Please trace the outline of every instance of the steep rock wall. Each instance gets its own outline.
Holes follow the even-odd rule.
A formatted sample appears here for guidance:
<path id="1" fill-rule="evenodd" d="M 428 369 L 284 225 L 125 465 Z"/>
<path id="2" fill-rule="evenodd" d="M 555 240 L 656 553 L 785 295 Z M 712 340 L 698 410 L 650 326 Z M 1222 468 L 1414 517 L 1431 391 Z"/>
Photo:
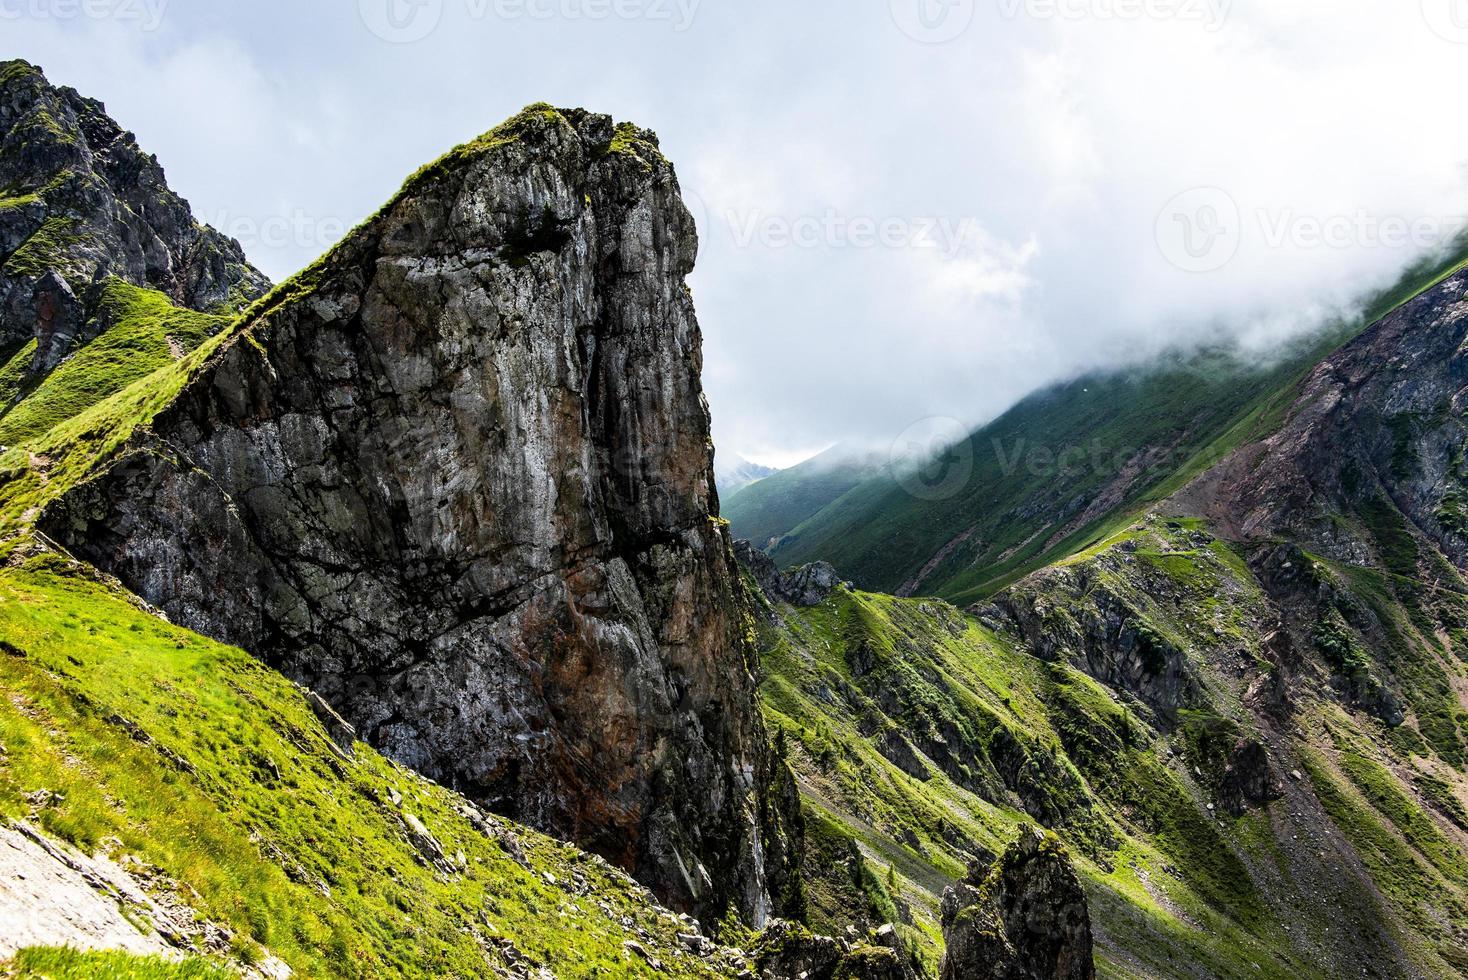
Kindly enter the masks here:
<path id="1" fill-rule="evenodd" d="M 586 112 L 537 107 L 419 172 L 384 210 L 321 262 L 266 301 L 125 456 L 51 509 L 43 522 L 53 535 L 189 627 L 252 650 L 322 693 L 375 747 L 500 812 L 579 843 L 634 871 L 670 905 L 713 917 L 731 904 L 757 923 L 795 894 L 789 802 L 757 708 L 742 592 L 713 487 L 709 419 L 700 384 L 700 336 L 685 281 L 696 254 L 695 228 L 653 135 Z"/>

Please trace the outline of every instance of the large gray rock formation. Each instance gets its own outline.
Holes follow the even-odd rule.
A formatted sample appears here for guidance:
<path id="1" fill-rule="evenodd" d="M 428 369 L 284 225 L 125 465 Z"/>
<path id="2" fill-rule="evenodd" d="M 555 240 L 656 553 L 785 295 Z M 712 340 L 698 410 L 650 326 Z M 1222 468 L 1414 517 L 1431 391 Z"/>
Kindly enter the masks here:
<path id="1" fill-rule="evenodd" d="M 1184 651 L 1149 625 L 1143 612 L 1111 588 L 1105 573 L 1122 571 L 1129 579 L 1145 575 L 1148 595 L 1158 601 L 1170 601 L 1177 587 L 1162 574 L 1149 574 L 1147 567 L 1131 561 L 1125 549 L 1100 555 L 1094 563 L 1052 567 L 1036 572 L 997 597 L 993 603 L 972 611 L 1014 631 L 1038 657 L 1053 662 L 1066 662 L 1115 688 L 1134 694 L 1166 718 L 1201 699 L 1202 686 Z"/>
<path id="2" fill-rule="evenodd" d="M 749 541 L 739 540 L 734 542 L 736 556 L 740 564 L 749 570 L 765 595 L 773 601 L 783 601 L 799 607 L 811 607 L 819 605 L 844 584 L 836 570 L 828 562 L 816 562 L 782 572 L 768 555 L 758 550 Z"/>
<path id="3" fill-rule="evenodd" d="M 187 203 L 169 189 L 157 159 L 143 151 L 106 113 L 103 105 L 68 88 L 50 86 L 40 69 L 22 61 L 0 62 L 0 349 L 37 338 L 33 372 L 48 371 L 88 335 L 91 286 L 110 275 L 136 285 L 158 289 L 179 305 L 198 310 L 244 305 L 269 289 L 269 280 L 248 264 L 238 243 L 195 221 Z"/>
<path id="4" fill-rule="evenodd" d="M 798 850 L 788 773 L 770 752 L 757 704 L 743 592 L 713 487 L 709 417 L 700 386 L 700 335 L 686 283 L 697 247 L 694 225 L 654 135 L 588 112 L 539 106 L 419 172 L 375 218 L 274 298 L 226 344 L 127 454 L 44 516 L 48 531 L 186 626 L 254 651 L 319 692 L 374 746 L 497 811 L 579 843 L 633 871 L 673 907 L 716 918 L 731 904 L 753 923 L 782 908 Z"/>
<path id="5" fill-rule="evenodd" d="M 884 925 L 857 942 L 813 934 L 799 924 L 776 920 L 756 941 L 753 953 L 759 973 L 766 980 L 917 980 L 918 975 L 910 953 L 891 924 Z"/>
<path id="6" fill-rule="evenodd" d="M 1093 980 L 1095 973 L 1088 906 L 1081 883 L 1058 839 L 1031 827 L 1022 830 L 1019 838 L 992 868 L 982 875 L 947 890 L 941 907 L 946 950 L 941 966 L 941 980 Z"/>
<path id="7" fill-rule="evenodd" d="M 1412 628 L 1429 647 L 1462 643 L 1468 588 L 1468 298 L 1468 273 L 1460 271 L 1395 310 L 1318 364 L 1300 383 L 1279 427 L 1266 438 L 1242 447 L 1194 480 L 1166 505 L 1177 513 L 1205 515 L 1222 534 L 1241 543 L 1253 572 L 1274 604 L 1290 641 L 1282 646 L 1281 681 L 1292 688 L 1324 667 L 1340 699 L 1391 726 L 1416 725 L 1440 753 L 1456 761 L 1468 743 L 1456 719 L 1461 701 L 1435 653 L 1404 635 L 1393 614 L 1379 606 L 1385 593 L 1410 612 Z M 1372 569 L 1388 592 L 1374 595 L 1355 569 Z"/>

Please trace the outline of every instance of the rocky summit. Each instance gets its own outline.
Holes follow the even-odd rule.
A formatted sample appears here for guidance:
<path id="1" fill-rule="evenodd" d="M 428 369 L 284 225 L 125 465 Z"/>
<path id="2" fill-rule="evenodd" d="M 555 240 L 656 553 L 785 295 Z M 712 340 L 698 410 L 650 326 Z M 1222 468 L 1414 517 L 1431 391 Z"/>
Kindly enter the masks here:
<path id="1" fill-rule="evenodd" d="M 121 129 L 106 113 L 103 105 L 69 88 L 51 86 L 39 69 L 22 61 L 0 62 L 0 311 L 0 348 L 35 339 L 31 370 L 38 375 L 54 367 L 77 346 L 106 328 L 96 317 L 100 284 L 109 277 L 159 290 L 180 306 L 201 311 L 242 306 L 266 292 L 270 282 L 247 262 L 238 243 L 195 221 L 187 203 L 169 189 L 157 159 L 141 151 L 132 134 Z"/>
<path id="2" fill-rule="evenodd" d="M 716 515 L 707 408 L 700 387 L 700 337 L 687 285 L 698 242 L 675 177 L 653 134 L 593 113 L 538 106 L 419 172 L 381 212 L 314 267 L 267 299 L 113 463 L 49 507 L 40 524 L 54 537 L 187 627 L 255 652 L 321 694 L 375 747 L 487 807 L 584 846 L 633 871 L 672 906 L 716 919 L 728 905 L 761 924 L 789 887 L 795 854 L 754 692 L 754 665 L 729 537 Z"/>

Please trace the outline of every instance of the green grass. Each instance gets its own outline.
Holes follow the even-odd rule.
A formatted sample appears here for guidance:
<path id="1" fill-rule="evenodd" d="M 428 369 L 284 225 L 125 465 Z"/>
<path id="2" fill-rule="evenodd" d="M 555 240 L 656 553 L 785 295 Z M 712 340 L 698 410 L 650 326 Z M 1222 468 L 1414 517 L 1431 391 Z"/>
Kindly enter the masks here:
<path id="1" fill-rule="evenodd" d="M 808 880 L 812 908 L 824 928 L 867 922 L 884 889 L 913 912 L 914 938 L 933 957 L 937 899 L 977 850 L 999 851 L 1019 823 L 1035 820 L 1052 826 L 1079 858 L 1098 926 L 1109 938 L 1098 952 L 1103 975 L 1123 976 L 1121 950 L 1150 950 L 1158 955 L 1152 976 L 1185 976 L 1190 963 L 1217 977 L 1316 976 L 1292 951 L 1239 854 L 1257 845 L 1216 826 L 1178 773 L 1161 759 L 1167 743 L 1143 718 L 1078 670 L 1037 660 L 944 603 L 843 592 L 815 609 L 780 608 L 780 621 L 762 627 L 763 693 L 769 723 L 786 731 L 793 765 L 806 800 L 814 852 L 825 868 L 854 840 L 866 859 L 864 878 L 814 872 Z M 1160 547 L 1138 564 L 1212 589 L 1233 572 L 1238 557 L 1218 558 L 1214 549 L 1160 561 Z M 891 732 L 933 752 L 952 751 L 948 763 L 929 756 L 926 774 L 915 778 L 880 748 Z M 1134 868 L 1147 869 L 1166 894 L 1166 906 L 1139 884 Z M 1171 631 L 1191 634 L 1200 628 L 1163 619 Z"/>
<path id="2" fill-rule="evenodd" d="M 633 977 L 651 972 L 623 943 L 635 939 L 664 963 L 664 976 L 712 976 L 675 939 L 681 926 L 629 879 L 575 849 L 505 823 L 487 835 L 465 815 L 463 799 L 393 765 L 360 744 L 350 760 L 330 745 L 299 689 L 246 654 L 168 625 L 90 571 L 35 547 L 31 526 L 44 505 L 106 465 L 229 343 L 260 345 L 274 316 L 312 293 L 335 269 L 361 260 L 358 235 L 232 318 L 179 310 L 159 293 L 110 280 L 101 294 L 104 331 L 43 378 L 28 375 L 34 343 L 0 355 L 0 549 L 0 819 L 28 819 L 76 847 L 142 860 L 199 915 L 234 932 L 236 955 L 248 961 L 268 950 L 303 976 L 382 977 L 477 976 L 511 954 L 563 976 Z M 558 110 L 537 105 L 416 173 L 394 202 L 480 155 L 510 145 L 541 123 L 566 124 Z M 408 839 L 409 818 L 417 818 L 441 841 L 449 864 L 435 867 Z M 57 227 L 31 242 L 21 262 L 49 261 L 43 253 L 64 229 Z M 68 954 L 29 953 L 48 970 Z M 102 957 L 80 957 L 75 970 L 101 969 Z M 53 791 L 44 807 L 31 803 L 38 789 Z M 155 970 L 119 960 L 117 969 Z"/>
<path id="3" fill-rule="evenodd" d="M 1464 737 L 1464 716 L 1446 660 L 1437 648 L 1436 623 L 1424 620 L 1428 612 L 1420 606 L 1419 581 L 1367 568 L 1317 561 L 1319 567 L 1326 570 L 1338 591 L 1340 609 L 1324 617 L 1316 635 L 1317 642 L 1328 639 L 1326 656 L 1345 667 L 1352 678 L 1369 675 L 1369 684 L 1381 684 L 1386 677 L 1392 690 L 1402 697 L 1415 714 L 1416 729 L 1424 743 L 1420 753 L 1432 752 L 1449 765 L 1461 770 L 1468 762 L 1468 750 Z M 1417 553 L 1415 541 L 1411 543 L 1410 560 L 1415 569 Z M 1379 526 L 1376 530 L 1379 539 L 1391 533 Z M 1335 661 L 1340 650 L 1346 651 L 1346 661 Z M 1341 617 L 1356 621 L 1346 629 Z M 1405 565 L 1408 553 L 1404 548 L 1400 560 Z M 1394 507 L 1387 512 L 1402 521 Z M 1401 527 L 1384 520 L 1384 528 Z"/>
<path id="4" fill-rule="evenodd" d="M 35 348 L 30 345 L 0 371 L 0 415 L 0 446 L 29 442 L 176 360 L 176 354 L 192 352 L 229 325 L 230 319 L 175 307 L 163 294 L 112 278 L 104 284 L 99 302 L 98 316 L 111 327 L 89 342 L 49 374 L 26 387 L 23 378 L 16 378 L 19 358 Z M 18 394 L 24 397 L 18 404 L 13 401 Z"/>
<path id="5" fill-rule="evenodd" d="M 748 540 L 761 549 L 790 531 L 877 472 L 876 463 L 870 460 L 846 460 L 844 447 L 837 448 L 742 488 L 721 501 L 721 514 L 730 521 L 732 531 L 736 537 Z"/>
<path id="6" fill-rule="evenodd" d="M 1304 758 L 1304 768 L 1320 801 L 1366 867 L 1375 885 L 1417 935 L 1430 938 L 1446 936 L 1445 923 L 1462 923 L 1468 910 L 1464 907 L 1461 885 L 1449 883 L 1401 836 L 1389 815 L 1379 812 L 1351 781 L 1334 774 L 1323 756 L 1307 753 Z M 1382 800 L 1390 811 L 1392 791 L 1383 791 Z M 1369 793 L 1377 780 L 1366 777 Z"/>
<path id="7" fill-rule="evenodd" d="M 41 198 L 37 193 L 26 193 L 14 195 L 0 195 L 0 211 L 8 210 L 23 207 L 38 202 Z"/>
<path id="8" fill-rule="evenodd" d="M 1024 573 L 1091 545 L 1104 530 L 1184 469 L 1196 470 L 1221 457 L 1224 447 L 1215 444 L 1255 402 L 1285 385 L 1325 351 L 1313 345 L 1264 371 L 1226 352 L 1215 351 L 1145 369 L 1077 381 L 1031 396 L 968 439 L 964 452 L 973 462 L 973 473 L 955 496 L 933 502 L 914 497 L 889 474 L 865 480 L 791 531 L 773 556 L 783 564 L 824 558 L 865 587 L 890 591 L 917 582 L 917 591 L 965 602 L 984 597 Z M 1118 505 L 1082 520 L 1083 505 L 1117 479 L 1123 480 Z M 951 545 L 945 557 L 928 567 L 937 554 Z"/>
<path id="9" fill-rule="evenodd" d="M 40 73 L 31 63 L 19 59 L 0 61 L 0 86 L 6 86 L 26 78 L 39 77 Z"/>
<path id="10" fill-rule="evenodd" d="M 1009 599 L 1031 596 L 1059 637 L 1087 622 L 1129 620 L 1184 657 L 1197 681 L 1196 700 L 1169 718 L 1071 668 L 1034 660 L 1008 634 L 993 634 L 942 602 L 840 593 L 815 609 L 780 609 L 780 620 L 763 628 L 764 696 L 768 717 L 788 732 L 801 789 L 826 822 L 823 839 L 854 838 L 880 881 L 893 868 L 892 894 L 913 910 L 920 936 L 944 880 L 977 847 L 993 849 L 1024 819 L 1050 825 L 1075 853 L 1087 883 L 1103 976 L 1314 977 L 1324 968 L 1298 945 L 1300 935 L 1328 937 L 1342 926 L 1392 935 L 1427 975 L 1440 975 L 1464 957 L 1455 932 L 1467 923 L 1468 858 L 1452 823 L 1468 819 L 1452 747 L 1438 728 L 1455 723 L 1441 652 L 1426 639 L 1396 593 L 1406 579 L 1310 559 L 1312 589 L 1338 597 L 1343 656 L 1402 677 L 1418 724 L 1442 751 L 1399 737 L 1370 718 L 1335 708 L 1331 725 L 1354 734 L 1339 748 L 1318 738 L 1333 727 L 1302 721 L 1301 747 L 1317 814 L 1335 823 L 1360 858 L 1372 883 L 1341 882 L 1339 906 L 1310 903 L 1297 878 L 1302 864 L 1318 860 L 1283 801 L 1231 817 L 1219 797 L 1238 741 L 1269 741 L 1242 697 L 1254 676 L 1273 670 L 1263 627 L 1278 615 L 1238 549 L 1209 535 L 1202 521 L 1157 519 L 1124 528 L 1015 588 Z M 826 922 L 867 914 L 866 892 L 844 888 L 812 891 Z M 1063 789 L 1065 770 L 1080 778 L 1058 821 L 1044 811 L 1045 794 L 1026 794 L 1023 773 L 1040 773 L 1049 793 Z M 918 778 L 880 747 L 894 730 L 929 753 Z M 1079 663 L 1079 650 L 1064 639 L 1058 656 Z M 1291 696 L 1310 702 L 1305 670 Z M 1026 752 L 1021 767 L 1006 761 L 1012 744 Z M 945 746 L 962 764 L 938 764 Z"/>
<path id="11" fill-rule="evenodd" d="M 77 230 L 80 222 L 68 216 L 49 217 L 5 262 L 3 269 L 6 274 L 13 277 L 39 277 L 54 268 L 76 289 L 85 287 L 86 283 L 78 278 L 81 273 L 66 260 L 67 255 L 86 239 Z"/>
<path id="12" fill-rule="evenodd" d="M 44 430 L 0 452 L 0 554 L 32 525 L 41 507 L 87 477 L 107 461 L 130 439 L 134 432 L 152 420 L 156 413 L 167 406 L 192 376 L 233 332 L 241 328 L 237 324 L 213 336 L 181 359 L 168 363 L 67 418 L 54 408 L 69 401 L 85 404 L 93 390 L 86 375 L 67 373 L 65 383 L 58 382 L 48 410 L 23 412 L 19 419 L 29 420 L 28 431 Z M 9 414 L 0 423 L 8 424 Z"/>
<path id="13" fill-rule="evenodd" d="M 196 957 L 176 961 L 154 956 L 140 956 L 114 951 L 82 951 L 66 948 L 37 947 L 21 950 L 8 965 L 0 968 L 4 976 L 18 980 L 232 980 L 240 975 L 235 971 Z"/>

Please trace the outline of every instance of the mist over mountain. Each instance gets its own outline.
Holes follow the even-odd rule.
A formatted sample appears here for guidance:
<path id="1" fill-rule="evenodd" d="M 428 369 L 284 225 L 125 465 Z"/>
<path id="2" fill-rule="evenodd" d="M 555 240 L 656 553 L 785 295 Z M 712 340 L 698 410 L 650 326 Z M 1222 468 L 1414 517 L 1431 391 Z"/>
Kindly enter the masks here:
<path id="1" fill-rule="evenodd" d="M 716 457 L 715 468 L 715 477 L 721 497 L 726 498 L 732 496 L 743 488 L 777 473 L 777 469 L 746 460 L 736 455 L 726 458 L 721 455 Z"/>

